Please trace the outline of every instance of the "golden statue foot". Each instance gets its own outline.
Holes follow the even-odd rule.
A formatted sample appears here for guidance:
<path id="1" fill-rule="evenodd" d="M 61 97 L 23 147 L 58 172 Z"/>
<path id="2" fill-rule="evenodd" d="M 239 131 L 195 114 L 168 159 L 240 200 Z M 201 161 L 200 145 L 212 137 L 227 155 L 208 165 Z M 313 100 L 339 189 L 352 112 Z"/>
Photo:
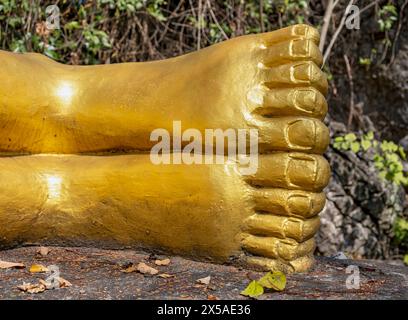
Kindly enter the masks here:
<path id="1" fill-rule="evenodd" d="M 0 120 L 0 243 L 3 247 L 28 243 L 137 247 L 208 259 L 218 262 L 238 261 L 268 269 L 277 269 L 289 272 L 306 270 L 312 265 L 314 246 L 313 237 L 319 226 L 318 214 L 324 205 L 325 197 L 322 191 L 329 179 L 329 166 L 321 155 L 328 145 L 328 130 L 321 121 L 328 109 L 323 95 L 327 92 L 327 81 L 318 66 L 322 60 L 317 47 L 319 35 L 312 27 L 299 25 L 269 33 L 239 37 L 187 55 L 163 61 L 96 66 L 68 66 L 59 64 L 37 54 L 16 54 L 1 52 Z M 180 120 L 184 128 L 209 129 L 257 129 L 259 133 L 259 162 L 257 172 L 250 175 L 241 175 L 238 162 L 220 161 L 225 164 L 153 164 L 148 153 L 156 142 L 150 140 L 151 132 L 160 127 L 172 133 L 174 120 Z M 171 157 L 178 155 L 178 150 L 172 149 Z M 111 156 L 110 152 L 119 152 L 124 154 Z"/>
<path id="2" fill-rule="evenodd" d="M 277 153 L 260 156 L 258 172 L 252 176 L 241 176 L 235 163 L 220 165 L 153 165 L 148 155 L 89 156 L 71 155 L 38 155 L 2 158 L 0 174 L 0 236 L 2 245 L 14 245 L 28 243 L 82 245 L 139 247 L 224 262 L 238 257 L 239 261 L 287 271 L 303 271 L 311 265 L 314 246 L 313 237 L 319 226 L 318 212 L 323 208 L 325 196 L 321 191 L 326 184 L 329 173 L 327 162 L 320 156 L 295 153 Z"/>

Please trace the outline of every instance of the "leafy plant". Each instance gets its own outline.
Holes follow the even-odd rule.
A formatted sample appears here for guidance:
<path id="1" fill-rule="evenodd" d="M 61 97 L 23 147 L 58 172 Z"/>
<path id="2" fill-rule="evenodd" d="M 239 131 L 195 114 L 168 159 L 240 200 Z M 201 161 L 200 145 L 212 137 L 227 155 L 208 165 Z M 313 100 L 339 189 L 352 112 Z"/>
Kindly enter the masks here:
<path id="1" fill-rule="evenodd" d="M 162 0 L 154 0 L 147 6 L 147 10 L 149 14 L 156 18 L 157 20 L 162 21 L 166 21 L 167 19 L 163 14 L 161 7 L 162 5 L 166 4 L 166 1 Z"/>
<path id="2" fill-rule="evenodd" d="M 92 27 L 88 27 L 83 30 L 83 35 L 85 40 L 85 44 L 88 50 L 95 54 L 100 50 L 103 48 L 110 48 L 111 46 L 108 35 L 103 31 L 101 30 L 96 30 Z"/>
<path id="3" fill-rule="evenodd" d="M 394 225 L 394 240 L 398 246 L 399 245 L 404 244 L 404 245 L 408 244 L 408 220 L 407 220 L 403 218 L 397 218 Z M 403 258 L 403 262 L 407 265 L 408 265 L 408 253 L 406 253 Z"/>
<path id="4" fill-rule="evenodd" d="M 405 242 L 408 242 L 408 220 L 401 218 L 397 218 L 394 227 L 394 238 L 398 244 Z"/>
<path id="5" fill-rule="evenodd" d="M 140 10 L 144 5 L 145 1 L 141 0 L 99 0 L 98 2 L 102 5 L 109 5 L 110 10 L 111 9 L 116 9 L 120 11 L 124 11 L 133 12 L 136 10 Z"/>
<path id="6" fill-rule="evenodd" d="M 373 61 L 369 58 L 365 58 L 361 57 L 359 59 L 359 64 L 365 66 L 370 66 L 372 62 Z"/>
<path id="7" fill-rule="evenodd" d="M 305 18 L 308 14 L 308 1 L 304 0 L 284 0 L 279 2 L 278 7 L 278 11 L 283 15 L 286 21 L 285 25 L 290 25 L 298 23 L 305 23 Z"/>
<path id="8" fill-rule="evenodd" d="M 355 153 L 371 150 L 373 151 L 374 155 L 372 159 L 375 167 L 378 171 L 380 177 L 397 185 L 408 185 L 408 174 L 404 170 L 402 160 L 406 160 L 406 155 L 403 148 L 393 142 L 385 140 L 381 142 L 375 139 L 372 131 L 358 138 L 354 133 L 350 133 L 343 136 L 336 137 L 334 140 L 333 147 L 339 150 L 351 151 Z"/>
<path id="9" fill-rule="evenodd" d="M 398 20 L 398 15 L 396 7 L 392 4 L 387 4 L 380 9 L 378 14 L 379 18 L 377 21 L 379 24 L 381 31 L 385 32 L 390 30 L 395 22 L 396 21 Z"/>
<path id="10" fill-rule="evenodd" d="M 269 272 L 257 281 L 255 280 L 251 281 L 247 287 L 241 292 L 241 295 L 247 296 L 252 298 L 256 298 L 264 293 L 265 288 L 270 289 L 277 291 L 283 291 L 286 286 L 286 277 L 284 273 L 277 271 Z"/>

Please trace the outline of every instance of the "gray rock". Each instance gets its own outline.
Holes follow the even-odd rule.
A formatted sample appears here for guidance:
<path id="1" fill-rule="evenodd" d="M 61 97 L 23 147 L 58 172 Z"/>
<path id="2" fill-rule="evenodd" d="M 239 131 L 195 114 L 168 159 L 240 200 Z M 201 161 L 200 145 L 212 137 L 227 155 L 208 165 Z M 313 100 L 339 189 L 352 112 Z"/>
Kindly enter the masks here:
<path id="1" fill-rule="evenodd" d="M 374 167 L 369 154 L 355 154 L 351 152 L 343 152 L 330 147 L 326 156 L 331 165 L 332 173 L 331 181 L 326 189 L 327 197 L 326 205 L 321 215 L 321 227 L 317 237 L 317 252 L 326 256 L 330 256 L 340 251 L 344 252 L 356 258 L 364 258 L 387 259 L 399 254 L 403 254 L 406 252 L 399 252 L 399 248 L 393 244 L 393 228 L 396 217 L 407 217 L 407 209 L 404 214 L 405 198 L 405 193 L 404 189 L 381 179 Z M 337 131 L 343 127 L 333 122 L 332 135 L 341 134 Z"/>

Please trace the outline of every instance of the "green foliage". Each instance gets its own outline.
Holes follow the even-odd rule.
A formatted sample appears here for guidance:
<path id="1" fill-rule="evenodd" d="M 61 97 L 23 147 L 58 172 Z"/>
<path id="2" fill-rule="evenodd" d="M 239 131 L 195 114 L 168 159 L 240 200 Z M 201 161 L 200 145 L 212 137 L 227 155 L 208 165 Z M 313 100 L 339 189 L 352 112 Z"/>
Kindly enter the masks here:
<path id="1" fill-rule="evenodd" d="M 404 264 L 408 266 L 408 255 L 407 253 L 404 257 L 403 262 L 406 263 Z"/>
<path id="2" fill-rule="evenodd" d="M 247 296 L 253 298 L 255 298 L 263 294 L 265 289 L 272 289 L 276 291 L 283 291 L 286 286 L 286 277 L 284 273 L 277 271 L 269 272 L 258 280 L 254 280 L 250 282 L 246 289 L 241 292 L 241 295 Z"/>
<path id="3" fill-rule="evenodd" d="M 370 66 L 372 62 L 373 61 L 369 58 L 365 58 L 361 57 L 359 59 L 359 64 L 365 66 Z"/>
<path id="4" fill-rule="evenodd" d="M 2 49 L 18 52 L 32 51 L 42 53 L 56 60 L 63 62 L 71 62 L 71 57 L 77 57 L 76 63 L 93 64 L 103 62 L 112 55 L 113 45 L 123 35 L 121 29 L 128 27 L 130 21 L 136 21 L 130 16 L 139 13 L 151 20 L 167 21 L 163 9 L 168 3 L 164 0 L 98 0 L 90 2 L 86 1 L 71 1 L 63 0 L 58 3 L 60 10 L 60 30 L 46 30 L 45 25 L 46 16 L 45 9 L 49 4 L 56 4 L 50 0 L 38 1 L 24 0 L 20 1 L 14 0 L 0 0 L 0 38 L 2 45 Z"/>
<path id="5" fill-rule="evenodd" d="M 408 220 L 401 218 L 397 218 L 395 223 L 394 226 L 394 238 L 398 244 L 408 242 Z"/>
<path id="6" fill-rule="evenodd" d="M 339 150 L 350 151 L 355 153 L 362 152 L 366 152 L 371 149 L 374 155 L 373 159 L 375 167 L 378 171 L 380 177 L 397 185 L 408 185 L 408 174 L 404 170 L 402 160 L 406 160 L 406 155 L 403 148 L 392 142 L 384 140 L 380 142 L 374 138 L 373 132 L 369 132 L 369 133 L 358 138 L 354 133 L 350 133 L 343 136 L 336 137 L 334 140 L 333 147 Z"/>
<path id="7" fill-rule="evenodd" d="M 60 0 L 57 4 L 60 9 L 60 30 L 51 30 L 47 32 L 36 25 L 45 23 L 46 17 L 45 8 L 56 2 L 51 0 L 38 1 L 26 0 L 0 0 L 0 38 L 2 49 L 20 52 L 33 51 L 45 54 L 61 62 L 79 64 L 111 63 L 162 58 L 173 56 L 218 42 L 228 38 L 250 33 L 258 33 L 262 31 L 268 31 L 298 23 L 318 24 L 319 20 L 312 17 L 308 0 L 288 0 L 202 1 L 201 11 L 199 13 L 197 1 L 153 0 L 110 0 L 78 1 Z"/>
<path id="8" fill-rule="evenodd" d="M 290 25 L 298 23 L 305 23 L 305 18 L 308 14 L 308 1 L 304 0 L 283 0 L 285 1 L 280 1 L 280 6 L 279 4 L 278 9 L 282 14 L 286 14 L 287 18 L 287 25 Z"/>
<path id="9" fill-rule="evenodd" d="M 110 48 L 111 46 L 108 36 L 105 32 L 100 30 L 96 30 L 90 26 L 87 26 L 83 31 L 83 35 L 85 40 L 85 44 L 89 51 L 90 51 L 94 54 L 95 54 L 100 50 L 104 48 Z"/>
<path id="10" fill-rule="evenodd" d="M 142 9 L 145 1 L 141 0 L 98 0 L 99 5 L 109 5 L 110 10 L 111 9 L 116 9 L 121 12 L 123 11 L 134 12 L 134 11 Z"/>
<path id="11" fill-rule="evenodd" d="M 325 73 L 327 77 L 328 82 L 329 81 L 332 81 L 334 78 L 332 73 L 328 65 L 329 64 L 325 64 L 323 68 L 323 70 Z"/>
<path id="12" fill-rule="evenodd" d="M 379 11 L 378 16 L 379 17 L 377 21 L 380 27 L 381 31 L 385 32 L 390 30 L 395 22 L 396 21 L 398 20 L 398 15 L 396 7 L 392 4 L 387 4 L 382 7 Z"/>
<path id="13" fill-rule="evenodd" d="M 151 14 L 150 15 L 156 18 L 157 20 L 162 21 L 166 21 L 166 17 L 163 14 L 160 7 L 165 4 L 166 4 L 166 1 L 162 0 L 157 0 L 153 1 L 150 1 L 150 3 L 147 7 L 147 12 Z"/>

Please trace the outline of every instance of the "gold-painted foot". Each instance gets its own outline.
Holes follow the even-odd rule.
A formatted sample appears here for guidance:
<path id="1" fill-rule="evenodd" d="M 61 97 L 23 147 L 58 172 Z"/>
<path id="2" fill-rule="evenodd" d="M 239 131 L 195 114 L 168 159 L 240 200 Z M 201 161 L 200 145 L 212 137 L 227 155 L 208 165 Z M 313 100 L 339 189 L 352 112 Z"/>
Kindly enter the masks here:
<path id="1" fill-rule="evenodd" d="M 128 246 L 159 250 L 222 262 L 237 258 L 242 262 L 268 269 L 280 269 L 288 272 L 308 270 L 313 262 L 314 236 L 319 226 L 318 212 L 323 208 L 325 198 L 322 192 L 330 176 L 328 164 L 321 155 L 328 145 L 328 130 L 322 122 L 327 110 L 325 98 L 328 83 L 320 67 L 322 58 L 317 46 L 319 35 L 315 29 L 305 25 L 297 25 L 269 33 L 239 37 L 184 56 L 157 62 L 93 66 L 65 66 L 36 54 L 19 54 L 0 52 L 0 77 L 3 81 L 0 87 L 0 233 L 0 245 L 7 246 L 31 242 L 78 245 L 91 244 L 102 246 Z M 185 128 L 208 129 L 257 129 L 259 133 L 259 168 L 253 175 L 241 175 L 238 163 L 195 165 L 153 165 L 147 153 L 155 143 L 150 140 L 151 131 L 161 127 L 172 133 L 174 120 L 180 121 Z M 120 152 L 124 155 L 112 156 L 110 152 Z"/>

